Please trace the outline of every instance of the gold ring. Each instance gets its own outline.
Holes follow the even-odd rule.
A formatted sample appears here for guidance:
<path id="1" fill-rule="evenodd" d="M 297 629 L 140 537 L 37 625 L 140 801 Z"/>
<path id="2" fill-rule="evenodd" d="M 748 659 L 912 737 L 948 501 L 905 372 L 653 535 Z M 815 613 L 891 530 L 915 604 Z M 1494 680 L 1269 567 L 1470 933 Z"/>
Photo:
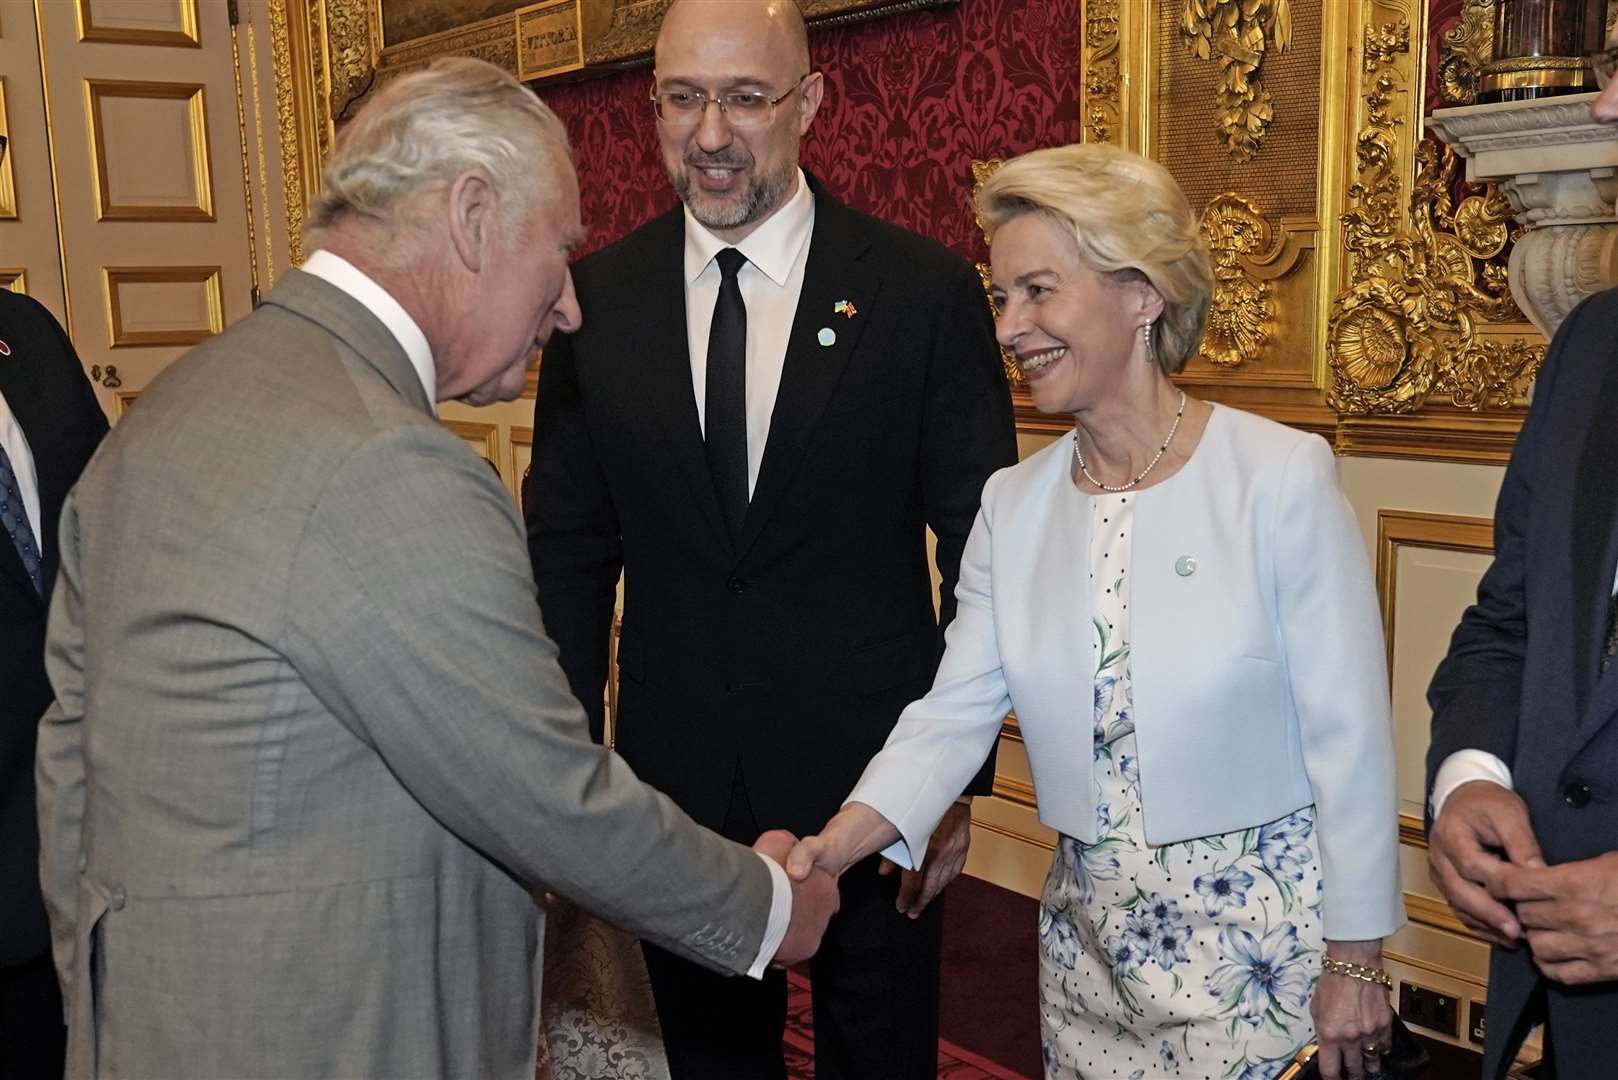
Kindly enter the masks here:
<path id="1" fill-rule="evenodd" d="M 1362 1047 L 1362 1055 L 1367 1057 L 1380 1056 L 1383 1052 L 1379 1046 L 1373 1044 Z"/>

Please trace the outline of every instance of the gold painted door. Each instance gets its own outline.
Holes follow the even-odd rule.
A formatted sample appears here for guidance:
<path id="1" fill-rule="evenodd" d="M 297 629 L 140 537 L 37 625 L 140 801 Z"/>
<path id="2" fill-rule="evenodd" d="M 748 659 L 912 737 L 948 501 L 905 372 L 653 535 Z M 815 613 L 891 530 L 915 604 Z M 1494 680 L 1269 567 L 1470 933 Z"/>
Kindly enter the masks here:
<path id="1" fill-rule="evenodd" d="M 44 120 L 43 85 L 39 72 L 38 49 L 31 0 L 0 0 L 0 135 L 6 136 L 9 144 L 0 162 L 0 287 L 32 295 L 61 317 L 63 302 L 58 239 L 47 128 Z"/>
<path id="2" fill-rule="evenodd" d="M 29 144 L 19 148 L 18 164 L 38 158 L 38 127 L 48 131 L 49 172 L 60 245 L 60 304 L 41 296 L 63 320 L 108 412 L 115 416 L 168 363 L 252 308 L 253 264 L 250 250 L 243 120 L 238 112 L 237 63 L 227 0 L 0 0 L 0 41 L 23 31 L 36 37 L 35 69 L 18 75 L 42 90 Z"/>

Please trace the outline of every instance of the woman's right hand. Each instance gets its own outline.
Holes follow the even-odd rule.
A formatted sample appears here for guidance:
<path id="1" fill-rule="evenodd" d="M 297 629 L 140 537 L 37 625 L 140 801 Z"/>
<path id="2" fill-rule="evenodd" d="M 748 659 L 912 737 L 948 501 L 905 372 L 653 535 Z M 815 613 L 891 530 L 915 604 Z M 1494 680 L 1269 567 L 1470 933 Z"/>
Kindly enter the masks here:
<path id="1" fill-rule="evenodd" d="M 805 881 L 814 869 L 819 868 L 836 878 L 855 862 L 889 845 L 900 837 L 896 828 L 872 807 L 859 802 L 849 802 L 835 815 L 819 833 L 799 840 L 788 856 L 785 866 L 789 877 L 796 881 Z"/>

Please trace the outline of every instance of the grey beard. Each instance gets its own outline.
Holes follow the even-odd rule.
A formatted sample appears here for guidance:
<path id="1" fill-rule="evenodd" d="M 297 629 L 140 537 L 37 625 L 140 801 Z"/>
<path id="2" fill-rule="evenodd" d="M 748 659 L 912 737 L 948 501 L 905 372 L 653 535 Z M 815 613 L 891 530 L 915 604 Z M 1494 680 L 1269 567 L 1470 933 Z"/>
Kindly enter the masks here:
<path id="1" fill-rule="evenodd" d="M 763 176 L 750 188 L 745 199 L 738 204 L 728 204 L 716 210 L 693 201 L 693 196 L 697 194 L 687 171 L 671 171 L 670 179 L 682 203 L 691 209 L 694 217 L 704 226 L 711 229 L 726 229 L 739 227 L 757 220 L 778 206 L 791 181 L 796 165 L 792 165 L 773 174 Z M 698 167 L 686 163 L 689 168 Z"/>

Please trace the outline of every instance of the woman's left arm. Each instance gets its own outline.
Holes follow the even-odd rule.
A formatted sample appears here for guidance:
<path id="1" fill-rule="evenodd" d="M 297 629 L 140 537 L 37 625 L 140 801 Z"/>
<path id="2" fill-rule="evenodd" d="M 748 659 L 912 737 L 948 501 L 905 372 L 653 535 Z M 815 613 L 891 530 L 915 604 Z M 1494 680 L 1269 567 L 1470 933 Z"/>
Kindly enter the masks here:
<path id="1" fill-rule="evenodd" d="M 1298 723 L 1301 751 L 1316 806 L 1316 835 L 1322 871 L 1324 929 L 1330 958 L 1366 968 L 1381 969 L 1381 940 L 1404 923 L 1399 877 L 1394 759 L 1384 637 L 1369 562 L 1358 524 L 1337 483 L 1335 460 L 1323 439 L 1311 435 L 1297 445 L 1286 462 L 1274 511 L 1277 616 Z M 1349 975 L 1323 972 L 1312 1007 L 1321 1044 L 1324 1076 L 1361 1076 L 1367 1046 L 1387 1047 L 1392 1017 L 1384 987 Z"/>
<path id="2" fill-rule="evenodd" d="M 1316 806 L 1316 832 L 1323 875 L 1325 936 L 1332 941 L 1363 941 L 1382 938 L 1404 923 L 1399 883 L 1395 770 L 1384 640 L 1368 558 L 1355 517 L 1337 484 L 1334 458 L 1324 440 L 1310 435 L 1295 447 L 1284 467 L 1273 524 L 1277 616 L 1304 764 Z"/>

